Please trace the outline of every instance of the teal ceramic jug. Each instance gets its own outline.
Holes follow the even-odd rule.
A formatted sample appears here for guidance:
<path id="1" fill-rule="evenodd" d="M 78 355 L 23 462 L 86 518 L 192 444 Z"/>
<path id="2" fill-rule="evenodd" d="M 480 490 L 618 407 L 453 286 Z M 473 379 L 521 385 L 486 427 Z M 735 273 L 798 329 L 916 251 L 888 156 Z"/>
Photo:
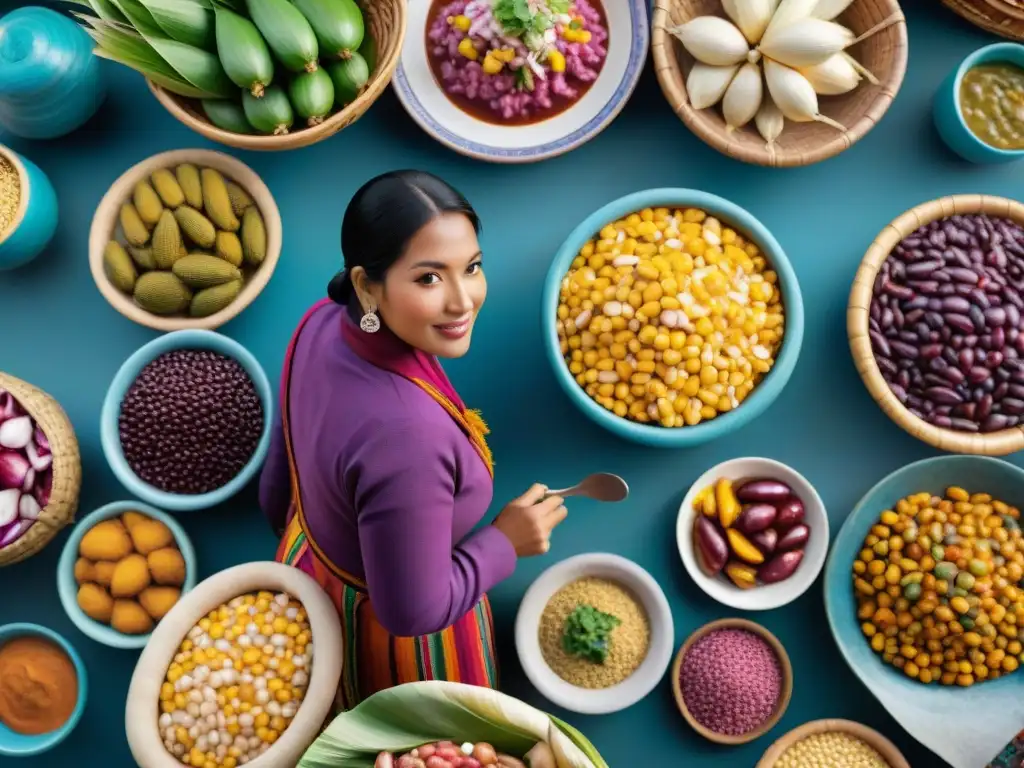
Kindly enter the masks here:
<path id="1" fill-rule="evenodd" d="M 88 34 L 71 18 L 48 8 L 27 5 L 0 17 L 0 127 L 13 135 L 30 139 L 50 139 L 63 136 L 78 128 L 94 114 L 104 99 L 106 91 L 99 60 L 92 54 L 93 43 Z"/>

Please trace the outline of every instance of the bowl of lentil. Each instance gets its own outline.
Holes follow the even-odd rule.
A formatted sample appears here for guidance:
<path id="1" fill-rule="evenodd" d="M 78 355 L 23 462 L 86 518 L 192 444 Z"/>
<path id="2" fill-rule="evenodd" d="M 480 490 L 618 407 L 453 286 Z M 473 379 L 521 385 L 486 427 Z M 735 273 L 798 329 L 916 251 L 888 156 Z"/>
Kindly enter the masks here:
<path id="1" fill-rule="evenodd" d="M 969 55 L 946 77 L 934 97 L 933 116 L 938 133 L 950 149 L 967 161 L 980 164 L 1010 162 L 1024 157 L 1024 45 L 1016 43 L 997 43 L 980 48 Z"/>
<path id="2" fill-rule="evenodd" d="M 1024 290 L 1024 203 L 985 195 L 954 195 L 915 206 L 885 227 L 870 246 L 859 268 L 850 293 L 847 315 L 847 331 L 854 362 L 869 393 L 889 418 L 909 434 L 943 451 L 1000 456 L 1024 449 Z"/>
<path id="3" fill-rule="evenodd" d="M 524 596 L 516 615 L 515 638 L 518 657 L 528 679 L 543 696 L 560 707 L 583 714 L 606 714 L 630 707 L 648 695 L 662 678 L 671 661 L 674 638 L 672 613 L 663 591 L 651 575 L 631 561 L 613 554 L 593 553 L 573 556 L 548 568 L 533 583 Z"/>
<path id="4" fill-rule="evenodd" d="M 829 542 L 829 524 L 827 512 L 821 497 L 805 477 L 785 464 L 762 457 L 744 457 L 721 462 L 701 475 L 689 490 L 681 503 L 677 520 L 676 537 L 680 556 L 689 575 L 704 592 L 722 604 L 742 610 L 772 610 L 788 604 L 803 595 L 817 579 L 826 560 Z M 759 513 L 766 503 L 762 497 L 755 500 L 743 492 L 744 483 L 765 482 L 783 485 L 789 492 L 774 502 L 775 512 L 769 512 L 773 519 L 763 529 L 760 525 L 746 526 L 749 509 Z M 707 532 L 698 530 L 698 525 L 707 525 L 720 541 L 720 567 L 714 571 L 699 548 Z M 727 504 L 735 503 L 734 511 L 696 509 L 698 499 L 709 490 Z M 783 511 L 782 506 L 796 501 L 796 515 Z"/>
<path id="5" fill-rule="evenodd" d="M 806 723 L 792 730 L 775 741 L 763 755 L 755 768 L 804 768 L 808 766 L 828 765 L 837 768 L 910 768 L 910 765 L 895 745 L 881 734 L 865 725 L 844 719 L 823 719 Z"/>
<path id="6" fill-rule="evenodd" d="M 605 205 L 577 227 L 557 251 L 545 281 L 542 304 L 545 350 L 558 382 L 574 405 L 588 418 L 619 437 L 652 447 L 678 448 L 701 444 L 743 427 L 767 409 L 788 382 L 800 352 L 804 328 L 803 306 L 797 277 L 779 243 L 752 214 L 725 199 L 697 190 L 665 188 L 636 192 Z"/>
<path id="7" fill-rule="evenodd" d="M 179 330 L 146 343 L 123 363 L 108 389 L 101 413 L 100 435 L 103 452 L 115 476 L 132 495 L 157 507 L 172 511 L 190 511 L 209 508 L 235 495 L 256 475 L 268 452 L 273 411 L 273 394 L 266 375 L 256 358 L 238 342 L 210 330 Z"/>
<path id="8" fill-rule="evenodd" d="M 198 570 L 194 548 L 186 532 L 174 518 L 158 509 L 135 501 L 123 501 L 108 504 L 96 509 L 77 523 L 66 541 L 58 563 L 57 578 L 58 595 L 65 612 L 78 629 L 89 638 L 106 646 L 121 649 L 140 649 L 150 641 L 151 632 L 139 632 L 132 634 L 116 630 L 109 622 L 102 622 L 89 616 L 83 608 L 79 600 L 81 588 L 76 577 L 82 539 L 101 522 L 119 520 L 127 513 L 138 513 L 161 523 L 173 536 L 173 544 L 168 545 L 177 551 L 184 566 L 184 579 L 180 580 L 177 576 L 171 580 L 179 585 L 181 596 L 196 586 Z M 109 601 L 109 584 L 105 587 L 99 585 L 100 576 L 96 582 L 86 583 L 92 588 L 101 589 Z M 134 612 L 140 611 L 137 596 L 124 599 L 135 604 Z M 115 603 L 110 599 L 111 609 Z M 131 554 L 137 554 L 133 548 Z"/>
<path id="9" fill-rule="evenodd" d="M 916 738 L 934 750 L 934 723 L 941 719 L 959 740 L 969 740 L 973 732 L 989 735 L 1004 728 L 1007 741 L 1019 730 L 1024 710 L 1015 673 L 1024 657 L 1024 539 L 1019 530 L 1020 504 L 1024 503 L 1024 470 L 991 457 L 963 455 L 925 459 L 896 470 L 869 490 L 847 518 L 835 540 L 825 569 L 825 604 L 831 631 L 846 662 L 889 712 Z"/>
<path id="10" fill-rule="evenodd" d="M 161 621 L 137 662 L 130 684 L 125 713 L 126 732 L 131 753 L 141 768 L 174 768 L 186 764 L 231 768 L 244 763 L 255 768 L 291 768 L 319 734 L 333 708 L 342 669 L 342 634 L 337 609 L 316 582 L 297 569 L 274 562 L 252 562 L 224 570 L 198 584 Z"/>
<path id="11" fill-rule="evenodd" d="M 773 728 L 785 712 L 792 694 L 793 674 L 788 654 L 775 636 L 761 625 L 744 619 L 731 618 L 711 622 L 694 631 L 678 651 L 672 668 L 671 679 L 673 695 L 680 713 L 693 729 L 712 742 L 735 746 L 755 740 Z"/>
<path id="12" fill-rule="evenodd" d="M 55 233 L 58 217 L 58 201 L 53 186 L 44 172 L 32 162 L 16 153 L 8 147 L 0 144 L 0 271 L 18 268 L 32 261 L 46 248 Z"/>

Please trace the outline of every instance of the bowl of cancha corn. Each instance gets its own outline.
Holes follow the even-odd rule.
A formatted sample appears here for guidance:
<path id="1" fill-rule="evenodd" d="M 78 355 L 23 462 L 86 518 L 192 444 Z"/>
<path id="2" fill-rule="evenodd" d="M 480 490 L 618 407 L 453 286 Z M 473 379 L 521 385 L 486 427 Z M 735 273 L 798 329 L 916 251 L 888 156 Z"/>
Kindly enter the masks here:
<path id="1" fill-rule="evenodd" d="M 214 330 L 240 314 L 266 287 L 279 260 L 282 240 L 281 216 L 271 193 L 259 176 L 241 161 L 216 151 L 187 149 L 161 153 L 140 162 L 122 174 L 103 197 L 94 215 L 89 238 L 90 270 L 101 294 L 117 311 L 134 322 L 164 332 L 188 329 Z"/>
<path id="2" fill-rule="evenodd" d="M 736 430 L 763 413 L 779 395 L 793 372 L 802 345 L 804 314 L 798 279 L 781 245 L 751 213 L 724 199 L 696 189 L 664 188 L 636 192 L 605 205 L 582 222 L 559 248 L 548 273 L 543 292 L 542 316 L 545 351 L 560 385 L 574 405 L 595 423 L 622 438 L 653 447 L 675 448 L 701 444 Z"/>

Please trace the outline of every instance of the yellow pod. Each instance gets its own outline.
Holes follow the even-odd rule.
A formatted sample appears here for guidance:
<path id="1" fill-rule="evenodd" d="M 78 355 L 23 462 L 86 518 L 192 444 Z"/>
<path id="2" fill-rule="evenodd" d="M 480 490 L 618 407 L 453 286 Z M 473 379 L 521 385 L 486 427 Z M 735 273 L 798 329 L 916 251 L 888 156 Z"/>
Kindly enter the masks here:
<path id="1" fill-rule="evenodd" d="M 720 478 L 715 487 L 715 499 L 720 521 L 724 528 L 730 528 L 739 516 L 742 510 L 741 506 L 736 498 L 732 488 L 732 482 L 726 478 Z"/>
<path id="2" fill-rule="evenodd" d="M 764 562 L 764 554 L 740 532 L 733 528 L 727 528 L 726 533 L 731 550 L 739 557 L 746 562 L 756 565 L 760 564 Z"/>

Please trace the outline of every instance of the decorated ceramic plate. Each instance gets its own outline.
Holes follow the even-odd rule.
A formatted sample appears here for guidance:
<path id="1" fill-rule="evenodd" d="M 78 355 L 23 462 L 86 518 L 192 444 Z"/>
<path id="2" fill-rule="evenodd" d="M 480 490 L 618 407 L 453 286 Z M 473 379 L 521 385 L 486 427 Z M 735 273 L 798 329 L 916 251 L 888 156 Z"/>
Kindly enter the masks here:
<path id="1" fill-rule="evenodd" d="M 632 93 L 641 74 L 649 44 L 647 0 L 424 0 L 410 4 L 409 32 L 393 82 L 397 95 L 414 120 L 428 133 L 457 152 L 479 159 L 506 163 L 534 162 L 566 152 L 596 136 L 619 113 Z"/>
<path id="2" fill-rule="evenodd" d="M 852 581 L 852 566 L 873 526 L 878 523 L 882 512 L 893 508 L 899 500 L 922 491 L 943 497 L 948 486 L 958 486 L 972 493 L 986 493 L 1015 507 L 1024 507 L 1024 470 L 1003 461 L 986 457 L 962 455 L 938 457 L 915 462 L 890 474 L 868 491 L 848 517 L 834 543 L 825 571 L 825 603 L 829 622 L 838 647 L 851 668 L 900 725 L 954 768 L 973 768 L 988 764 L 1024 727 L 1024 671 L 1016 671 L 994 680 L 984 680 L 967 687 L 957 685 L 923 684 L 883 661 L 861 631 Z"/>

